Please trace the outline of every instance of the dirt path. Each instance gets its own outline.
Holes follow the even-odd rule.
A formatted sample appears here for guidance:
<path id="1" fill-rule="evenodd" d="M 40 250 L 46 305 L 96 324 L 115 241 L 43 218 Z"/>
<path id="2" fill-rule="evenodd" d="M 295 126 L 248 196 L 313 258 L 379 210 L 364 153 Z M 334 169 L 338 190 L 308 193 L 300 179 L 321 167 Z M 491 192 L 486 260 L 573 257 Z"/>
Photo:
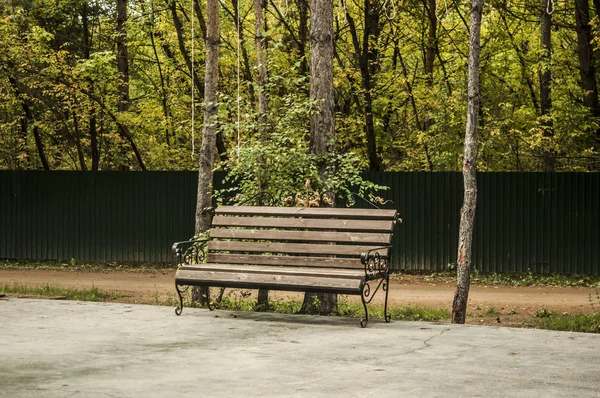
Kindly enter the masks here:
<path id="1" fill-rule="evenodd" d="M 590 293 L 594 298 L 598 289 L 574 287 L 523 287 L 472 285 L 470 292 L 468 310 L 468 323 L 498 324 L 498 318 L 503 325 L 521 325 L 539 310 L 544 309 L 559 313 L 587 313 L 593 310 L 590 304 Z M 0 274 L 0 287 L 6 284 L 17 284 L 29 286 L 42 286 L 47 284 L 71 288 L 88 289 L 94 287 L 109 293 L 118 293 L 123 297 L 118 300 L 133 303 L 156 304 L 175 297 L 174 282 L 174 269 L 161 272 L 127 272 L 117 271 L 95 272 L 47 270 L 23 270 L 1 269 Z M 419 276 L 403 275 L 394 277 L 390 289 L 390 306 L 415 305 L 450 309 L 455 288 L 455 281 L 450 278 L 439 278 L 434 282 L 430 282 Z M 301 297 L 299 294 L 286 292 L 271 292 L 272 298 Z M 383 295 L 379 294 L 375 301 L 382 302 Z M 352 296 L 348 300 L 358 299 Z"/>

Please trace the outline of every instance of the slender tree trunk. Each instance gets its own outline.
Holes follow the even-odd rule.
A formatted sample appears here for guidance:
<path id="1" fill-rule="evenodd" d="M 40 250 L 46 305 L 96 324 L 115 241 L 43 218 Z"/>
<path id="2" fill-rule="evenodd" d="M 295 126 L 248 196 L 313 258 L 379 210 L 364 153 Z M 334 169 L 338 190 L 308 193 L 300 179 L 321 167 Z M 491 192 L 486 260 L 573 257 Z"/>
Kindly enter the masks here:
<path id="1" fill-rule="evenodd" d="M 20 101 L 25 115 L 26 121 L 22 126 L 23 127 L 24 125 L 26 130 L 33 120 L 33 115 L 30 108 L 26 98 L 22 96 L 20 91 L 18 87 L 17 81 L 14 77 L 9 77 L 9 81 L 14 90 L 17 97 Z M 34 123 L 33 130 L 34 140 L 36 144 L 37 151 L 44 170 L 50 170 L 49 162 L 48 162 L 40 132 L 38 126 Z"/>
<path id="2" fill-rule="evenodd" d="M 541 0 L 541 10 L 540 25 L 541 45 L 542 55 L 541 59 L 542 69 L 539 74 L 540 80 L 540 101 L 541 121 L 540 126 L 543 136 L 551 139 L 554 135 L 554 130 L 551 115 L 552 104 L 551 95 L 551 52 L 551 38 L 552 14 L 548 12 L 548 8 L 550 0 Z M 554 171 L 555 155 L 553 150 L 545 147 L 542 151 L 542 167 L 543 171 L 548 172 Z"/>
<path id="3" fill-rule="evenodd" d="M 190 55 L 187 50 L 185 46 L 183 29 L 183 25 L 179 16 L 177 12 L 177 6 L 175 0 L 166 0 L 167 5 L 170 9 L 173 22 L 177 36 L 179 49 L 183 57 L 190 75 L 192 74 L 192 63 Z M 196 72 L 194 75 L 194 84 L 199 92 L 201 97 L 205 96 L 204 90 L 204 86 L 200 80 Z M 167 46 L 163 46 L 163 50 L 173 59 L 173 55 L 170 51 Z M 205 34 L 208 35 L 208 32 Z"/>
<path id="4" fill-rule="evenodd" d="M 361 44 L 358 37 L 358 32 L 354 20 L 348 11 L 346 11 L 346 17 L 351 34 L 354 48 L 361 75 L 361 87 L 364 93 L 364 100 L 362 105 L 365 123 L 364 130 L 367 141 L 367 150 L 369 161 L 369 169 L 373 171 L 378 171 L 382 169 L 381 161 L 377 152 L 377 143 L 373 113 L 373 91 L 375 84 L 375 80 L 373 77 L 377 70 L 378 54 L 376 47 L 379 34 L 379 5 L 371 0 L 364 0 L 364 17 L 365 25 Z"/>
<path id="5" fill-rule="evenodd" d="M 238 0 L 231 0 L 232 2 L 233 13 L 231 13 L 233 20 L 237 33 L 240 44 L 240 48 L 241 56 L 243 62 L 242 75 L 245 82 L 252 82 L 252 76 L 250 62 L 246 47 L 245 39 L 241 18 L 238 12 Z M 248 88 L 248 93 L 251 102 L 253 105 L 256 101 L 256 97 L 253 86 L 251 84 Z"/>
<path id="6" fill-rule="evenodd" d="M 201 31 L 202 33 L 202 37 L 205 41 L 207 31 L 206 22 L 204 18 L 200 4 L 199 0 L 194 0 L 194 10 L 199 22 Z"/>
<path id="7" fill-rule="evenodd" d="M 310 7 L 310 72 L 311 76 L 310 85 L 310 97 L 318 105 L 318 111 L 311 115 L 310 122 L 311 139 L 310 146 L 311 153 L 321 157 L 334 150 L 335 130 L 333 76 L 333 59 L 334 55 L 333 32 L 333 3 L 329 0 L 311 0 Z M 337 294 L 322 294 L 306 293 L 300 313 L 311 313 L 328 314 L 334 312 L 337 308 Z M 319 171 L 323 181 L 328 177 L 324 174 L 327 166 L 322 158 L 319 162 Z"/>
<path id="8" fill-rule="evenodd" d="M 600 107 L 598 99 L 598 91 L 595 73 L 594 56 L 592 44 L 592 35 L 590 23 L 589 6 L 588 0 L 575 0 L 575 7 L 576 27 L 578 42 L 578 52 L 580 67 L 581 86 L 584 92 L 584 104 L 589 110 L 592 117 L 597 119 L 600 115 Z M 595 131 L 596 139 L 600 141 L 600 128 Z"/>
<path id="9" fill-rule="evenodd" d="M 96 113 L 93 103 L 90 103 L 89 132 L 90 138 L 91 160 L 91 170 L 96 172 L 99 168 L 99 164 L 100 156 L 98 144 L 98 139 Z M 85 60 L 90 58 L 92 43 L 89 24 L 89 3 L 85 2 L 83 5 L 81 14 L 82 18 L 83 44 L 83 56 Z M 93 92 L 93 83 L 88 79 L 89 92 Z"/>
<path id="10" fill-rule="evenodd" d="M 479 89 L 480 35 L 482 15 L 484 0 L 471 0 L 468 75 L 468 95 L 466 131 L 465 135 L 463 165 L 464 195 L 459 231 L 457 266 L 457 287 L 454 298 L 452 310 L 452 323 L 464 324 L 465 320 L 470 283 L 470 271 L 472 251 L 472 243 L 477 197 L 477 148 L 478 116 L 480 101 Z"/>
<path id="11" fill-rule="evenodd" d="M 171 120 L 169 108 L 168 109 L 167 92 L 165 86 L 165 81 L 163 72 L 155 41 L 154 27 L 152 27 L 149 34 L 154 56 L 155 56 L 156 63 L 159 74 L 161 91 L 161 102 L 163 113 L 165 120 L 165 141 L 168 147 L 172 146 L 171 145 L 170 138 L 170 132 Z M 151 11 L 154 13 L 154 10 Z"/>
<path id="12" fill-rule="evenodd" d="M 127 0 L 117 0 L 117 54 L 118 68 L 120 80 L 119 90 L 120 96 L 118 107 L 119 111 L 127 111 L 129 107 L 129 71 L 127 45 L 127 34 L 125 26 L 125 23 L 127 19 Z"/>
<path id="13" fill-rule="evenodd" d="M 74 138 L 79 161 L 81 170 L 83 171 L 87 171 L 87 167 L 86 165 L 85 158 L 81 141 L 81 132 L 79 128 L 79 121 L 76 112 L 73 112 L 73 119 L 74 131 L 75 135 Z"/>
<path id="14" fill-rule="evenodd" d="M 100 156 L 98 143 L 98 139 L 97 124 L 95 110 L 93 110 L 90 119 L 90 123 L 89 127 L 90 131 L 90 138 L 91 156 L 92 160 L 91 169 L 93 171 L 98 171 L 99 167 Z"/>
<path id="15" fill-rule="evenodd" d="M 199 156 L 199 167 L 197 201 L 195 220 L 195 235 L 205 232 L 210 228 L 213 214 L 212 209 L 212 197 L 213 189 L 212 184 L 216 150 L 216 133 L 218 90 L 219 58 L 220 30 L 219 0 L 207 0 L 206 25 L 207 29 L 205 38 L 206 50 L 206 64 L 204 84 L 204 123 L 202 144 Z M 192 299 L 203 304 L 207 304 L 208 288 L 202 287 L 193 289 Z"/>
<path id="16" fill-rule="evenodd" d="M 268 109 L 268 99 L 266 91 L 267 76 L 266 53 L 266 37 L 262 35 L 266 30 L 267 26 L 263 11 L 266 5 L 266 1 L 262 0 L 254 0 L 255 16 L 255 40 L 258 76 L 257 82 L 258 86 L 258 111 L 259 135 L 261 142 L 267 142 L 268 138 L 269 130 L 267 115 Z M 258 289 L 258 308 L 264 308 L 268 306 L 268 290 L 264 289 Z M 258 200 L 261 205 L 265 204 L 264 189 L 266 188 L 263 181 L 259 181 L 259 191 Z M 261 159 L 261 163 L 266 167 L 266 159 Z"/>
<path id="17" fill-rule="evenodd" d="M 24 113 L 20 119 L 20 134 L 18 134 L 16 145 L 17 150 L 13 156 L 15 167 L 18 170 L 22 169 L 26 169 L 31 165 L 31 160 L 27 146 L 28 126 L 28 119 Z"/>
<path id="18" fill-rule="evenodd" d="M 525 42 L 520 46 L 516 43 L 513 32 L 510 31 L 508 22 L 504 14 L 501 14 L 501 18 L 503 22 L 504 27 L 510 42 L 519 60 L 521 71 L 522 78 L 525 82 L 527 86 L 533 106 L 538 115 L 540 111 L 540 108 L 535 91 L 533 79 L 528 72 L 527 67 L 527 62 L 525 58 L 527 51 L 527 42 Z"/>
<path id="19" fill-rule="evenodd" d="M 268 97 L 265 88 L 267 81 L 266 37 L 263 37 L 263 32 L 266 33 L 267 27 L 263 11 L 266 5 L 266 1 L 262 0 L 254 0 L 255 14 L 255 42 L 257 57 L 257 63 L 258 77 L 257 81 L 258 85 L 258 104 L 259 124 L 261 131 L 259 132 L 262 138 L 266 138 L 268 102 Z"/>
<path id="20" fill-rule="evenodd" d="M 299 16 L 298 35 L 298 44 L 299 56 L 301 57 L 300 72 L 301 75 L 306 76 L 308 73 L 308 65 L 306 57 L 306 50 L 308 39 L 308 20 L 309 16 L 308 11 L 308 4 L 307 0 L 297 0 L 297 4 Z"/>
<path id="21" fill-rule="evenodd" d="M 209 229 L 212 221 L 212 187 L 213 171 L 215 163 L 216 145 L 216 132 L 218 89 L 220 28 L 219 11 L 219 0 L 207 0 L 206 66 L 204 84 L 205 88 L 204 103 L 204 123 L 202 143 L 199 158 L 199 173 L 195 228 L 195 233 L 199 234 Z"/>

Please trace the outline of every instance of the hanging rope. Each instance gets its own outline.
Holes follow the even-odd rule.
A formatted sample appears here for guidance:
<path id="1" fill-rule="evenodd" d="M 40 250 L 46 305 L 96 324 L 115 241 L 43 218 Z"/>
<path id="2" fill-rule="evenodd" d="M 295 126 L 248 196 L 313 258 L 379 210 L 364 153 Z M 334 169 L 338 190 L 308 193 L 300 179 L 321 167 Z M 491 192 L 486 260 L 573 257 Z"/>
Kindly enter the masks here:
<path id="1" fill-rule="evenodd" d="M 194 159 L 195 149 L 195 86 L 194 82 L 195 62 L 194 29 L 194 0 L 190 0 L 191 6 L 191 70 L 191 102 L 192 100 L 191 109 L 191 119 L 192 141 L 192 149 L 191 156 L 192 160 Z"/>
<path id="2" fill-rule="evenodd" d="M 395 0 L 391 0 L 392 9 L 392 15 L 390 16 L 388 12 L 388 8 L 387 6 L 390 1 L 390 0 L 385 0 L 384 5 L 383 3 L 383 8 L 387 19 L 391 21 L 392 20 L 396 17 L 396 7 Z"/>
<path id="3" fill-rule="evenodd" d="M 438 14 L 439 6 L 440 3 L 439 0 L 438 1 L 436 4 L 436 8 L 435 13 L 436 17 L 439 22 L 443 22 L 441 21 L 448 16 L 448 8 L 447 1 L 445 0 L 443 0 L 444 4 L 444 12 L 442 17 Z"/>
<path id="4" fill-rule="evenodd" d="M 283 17 L 287 17 L 288 12 L 289 8 L 289 5 L 288 0 L 285 0 L 285 12 L 282 13 Z M 279 4 L 279 8 L 281 11 L 283 5 L 281 1 Z"/>
<path id="5" fill-rule="evenodd" d="M 546 11 L 548 15 L 552 15 L 554 13 L 555 9 L 555 7 L 554 0 L 548 0 L 547 3 Z"/>
<path id="6" fill-rule="evenodd" d="M 341 21 L 342 19 L 339 15 L 341 9 L 342 11 L 343 9 L 343 20 L 346 20 L 346 15 L 347 11 L 345 2 L 343 1 L 345 0 L 339 0 L 338 9 L 338 17 Z"/>

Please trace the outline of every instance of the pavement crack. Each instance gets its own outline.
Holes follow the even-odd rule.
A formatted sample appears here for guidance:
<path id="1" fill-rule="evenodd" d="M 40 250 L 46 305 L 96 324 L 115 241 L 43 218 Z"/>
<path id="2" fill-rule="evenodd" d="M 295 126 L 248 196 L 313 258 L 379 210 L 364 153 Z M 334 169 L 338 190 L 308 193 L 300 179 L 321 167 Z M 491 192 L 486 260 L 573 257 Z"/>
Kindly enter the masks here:
<path id="1" fill-rule="evenodd" d="M 431 346 L 430 342 L 434 339 L 440 337 L 446 332 L 450 330 L 449 328 L 445 328 L 447 329 L 442 329 L 439 333 L 434 335 L 423 341 L 423 346 L 417 348 L 413 350 L 407 352 L 406 354 L 413 354 L 417 352 L 421 351 Z"/>

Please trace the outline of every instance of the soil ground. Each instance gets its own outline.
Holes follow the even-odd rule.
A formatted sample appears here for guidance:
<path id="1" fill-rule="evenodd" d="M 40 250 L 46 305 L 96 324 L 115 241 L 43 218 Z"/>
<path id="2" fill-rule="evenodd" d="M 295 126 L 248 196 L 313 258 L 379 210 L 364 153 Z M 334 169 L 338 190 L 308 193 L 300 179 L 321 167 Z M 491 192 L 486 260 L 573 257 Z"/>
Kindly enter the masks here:
<path id="1" fill-rule="evenodd" d="M 472 324 L 515 326 L 528 326 L 537 310 L 549 310 L 557 314 L 566 313 L 589 313 L 595 311 L 591 303 L 596 304 L 597 311 L 599 304 L 594 301 L 598 288 L 547 286 L 526 287 L 518 286 L 472 284 L 470 291 L 467 323 Z M 128 303 L 159 304 L 175 298 L 174 277 L 175 270 L 144 272 L 107 271 L 36 270 L 28 269 L 0 269 L 0 287 L 6 284 L 17 284 L 31 287 L 49 285 L 67 288 L 89 289 L 94 287 L 104 292 L 118 294 L 119 298 L 114 301 Z M 455 289 L 455 280 L 450 277 L 438 277 L 434 278 L 418 275 L 394 275 L 391 283 L 389 301 L 391 306 L 421 306 L 433 308 L 445 308 L 450 310 Z M 270 298 L 288 298 L 301 299 L 301 294 L 286 292 L 270 292 Z M 382 303 L 383 296 L 380 291 L 374 301 Z M 348 301 L 359 300 L 358 296 L 349 296 Z"/>

